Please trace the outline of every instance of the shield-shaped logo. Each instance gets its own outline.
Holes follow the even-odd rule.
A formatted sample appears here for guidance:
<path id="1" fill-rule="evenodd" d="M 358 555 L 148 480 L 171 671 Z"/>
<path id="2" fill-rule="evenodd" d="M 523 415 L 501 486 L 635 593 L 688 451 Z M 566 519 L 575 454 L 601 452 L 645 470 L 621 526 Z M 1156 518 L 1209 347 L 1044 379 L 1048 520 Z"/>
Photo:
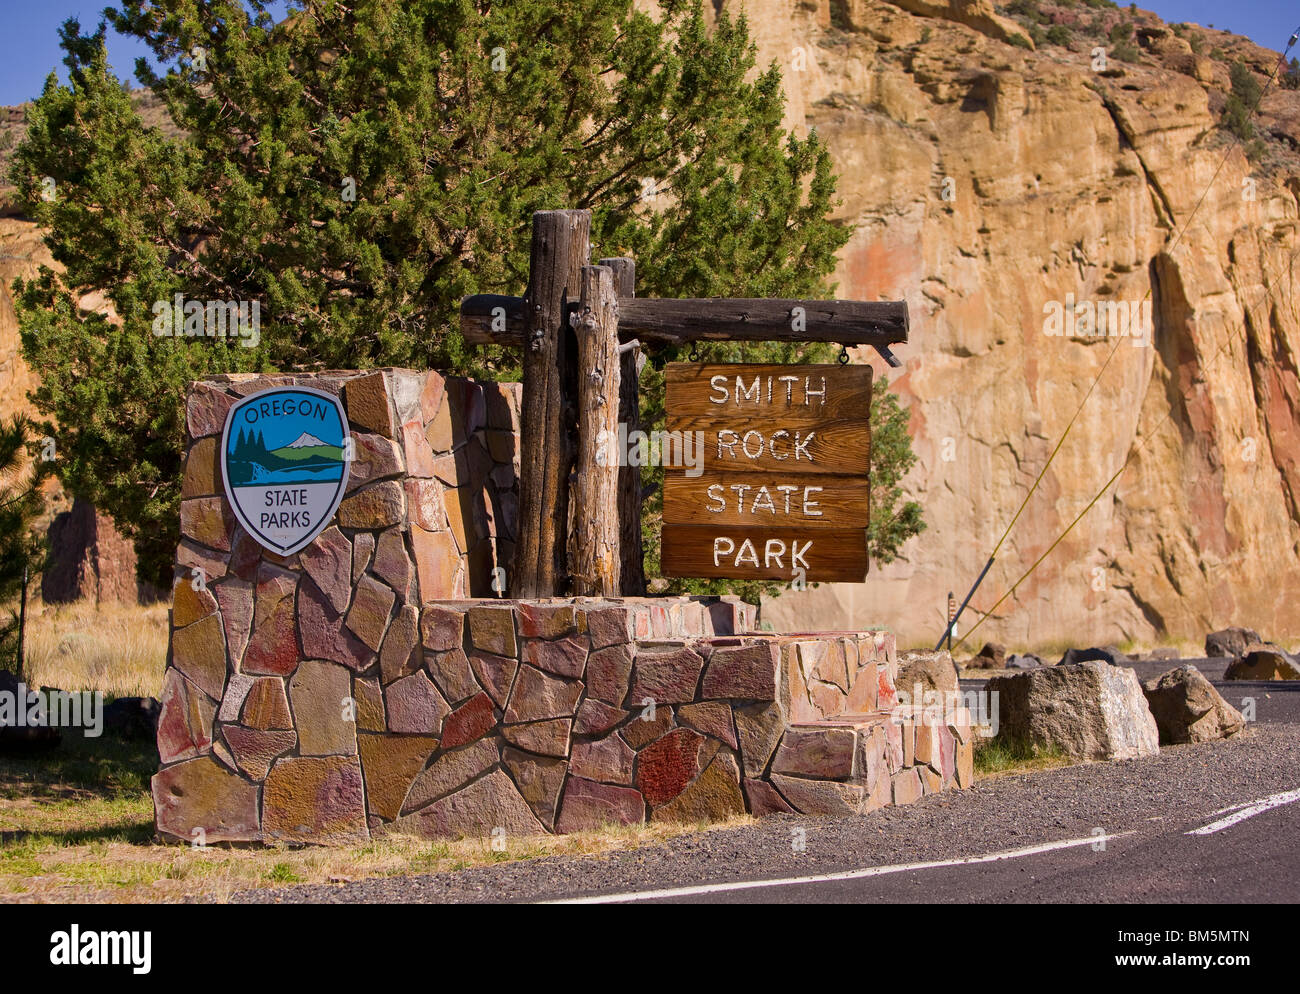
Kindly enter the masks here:
<path id="1" fill-rule="evenodd" d="M 289 555 L 307 546 L 330 522 L 343 496 L 348 475 L 348 432 L 345 412 L 337 397 L 305 386 L 264 389 L 231 406 L 222 436 L 221 463 L 226 496 L 242 526 L 263 546 L 280 555 Z"/>

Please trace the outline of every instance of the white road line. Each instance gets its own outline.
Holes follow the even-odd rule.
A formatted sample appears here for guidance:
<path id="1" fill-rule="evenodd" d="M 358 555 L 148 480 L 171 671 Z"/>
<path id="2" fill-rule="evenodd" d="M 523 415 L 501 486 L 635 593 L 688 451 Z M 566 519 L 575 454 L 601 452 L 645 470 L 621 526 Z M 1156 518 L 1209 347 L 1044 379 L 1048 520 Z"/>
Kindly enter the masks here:
<path id="1" fill-rule="evenodd" d="M 1251 806 L 1258 802 L 1252 801 L 1248 801 L 1229 806 L 1215 811 L 1210 814 L 1213 816 L 1217 816 L 1240 810 Z"/>
<path id="2" fill-rule="evenodd" d="M 1187 835 L 1208 835 L 1216 833 L 1242 821 L 1273 808 L 1300 801 L 1300 789 L 1272 795 L 1255 802 L 1251 802 L 1223 810 L 1235 813 L 1200 828 L 1186 832 Z"/>
<path id="3" fill-rule="evenodd" d="M 1113 840 L 1134 833 L 1127 831 L 1106 835 L 1099 835 L 1039 844 L 1019 849 L 951 860 L 885 865 L 827 874 L 762 880 L 741 881 L 646 891 L 639 891 L 539 902 L 543 904 L 608 904 L 693 896 L 725 892 L 857 879 L 914 871 L 1001 861 Z"/>

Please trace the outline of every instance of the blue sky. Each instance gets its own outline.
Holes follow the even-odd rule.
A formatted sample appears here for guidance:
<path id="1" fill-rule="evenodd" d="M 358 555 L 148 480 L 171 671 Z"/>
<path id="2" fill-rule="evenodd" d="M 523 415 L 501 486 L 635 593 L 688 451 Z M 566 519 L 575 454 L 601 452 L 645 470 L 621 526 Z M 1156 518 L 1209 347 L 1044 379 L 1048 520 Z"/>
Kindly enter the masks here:
<path id="1" fill-rule="evenodd" d="M 13 105 L 38 96 L 48 73 L 54 68 L 65 79 L 61 50 L 58 45 L 58 27 L 67 17 L 78 17 L 85 32 L 94 30 L 107 0 L 0 0 L 0 25 L 4 25 L 0 41 L 0 105 Z M 1262 45 L 1280 51 L 1300 23 L 1300 5 L 1293 0 L 1239 0 L 1235 3 L 1225 3 L 1221 0 L 1145 0 L 1138 6 L 1155 12 L 1168 22 L 1184 21 L 1210 25 L 1245 35 Z M 122 78 L 132 78 L 136 57 L 149 55 L 143 44 L 109 34 L 109 61 Z M 273 8 L 283 12 L 284 5 L 278 2 Z"/>
<path id="2" fill-rule="evenodd" d="M 83 35 L 93 33 L 101 18 L 101 11 L 107 6 L 117 6 L 107 0 L 0 0 L 0 106 L 17 104 L 39 96 L 50 70 L 56 71 L 60 79 L 66 81 L 66 68 L 62 62 L 64 54 L 59 45 L 59 27 L 68 18 L 75 17 L 80 20 Z M 117 35 L 110 30 L 107 37 L 109 61 L 118 76 L 134 82 L 135 60 L 140 57 L 150 58 L 151 54 L 143 43 Z M 282 16 L 286 5 L 282 1 L 269 4 L 274 17 Z"/>
<path id="3" fill-rule="evenodd" d="M 1188 22 L 1230 31 L 1250 38 L 1258 44 L 1280 52 L 1284 49 L 1290 36 L 1300 25 L 1300 4 L 1292 0 L 1239 0 L 1233 3 L 1226 3 L 1222 0 L 1146 0 L 1138 3 L 1139 8 L 1152 11 L 1168 23 Z M 1291 53 L 1294 57 L 1300 49 L 1299 43 Z"/>

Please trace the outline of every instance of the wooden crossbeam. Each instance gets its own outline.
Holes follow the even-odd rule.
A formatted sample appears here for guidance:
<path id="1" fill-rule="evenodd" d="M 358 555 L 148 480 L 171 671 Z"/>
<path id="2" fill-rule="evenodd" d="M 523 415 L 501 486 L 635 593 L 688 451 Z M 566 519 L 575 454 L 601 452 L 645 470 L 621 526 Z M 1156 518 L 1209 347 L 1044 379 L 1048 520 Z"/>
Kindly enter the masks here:
<path id="1" fill-rule="evenodd" d="M 769 341 L 814 342 L 873 346 L 887 354 L 889 345 L 908 342 L 908 309 L 905 301 L 831 301 L 749 298 L 636 298 L 620 301 L 618 333 L 621 341 L 636 339 L 648 345 L 679 345 L 701 341 Z M 466 296 L 461 305 L 461 329 L 466 342 L 473 344 L 495 344 L 523 348 L 527 336 L 526 299 L 499 295 Z"/>
<path id="2" fill-rule="evenodd" d="M 635 263 L 629 259 L 604 259 L 599 267 L 590 267 L 590 210 L 561 210 L 534 213 L 527 297 L 476 294 L 461 301 L 461 330 L 466 343 L 516 347 L 523 351 L 518 528 L 510 590 L 513 597 L 538 598 L 577 593 L 604 596 L 638 594 L 644 590 L 640 535 L 640 471 L 632 466 L 606 467 L 597 457 L 596 440 L 617 427 L 637 428 L 638 378 L 641 347 L 679 346 L 700 341 L 774 341 L 873 346 L 892 367 L 901 365 L 888 346 L 908 341 L 908 310 L 905 302 L 741 298 L 663 299 L 635 297 Z"/>

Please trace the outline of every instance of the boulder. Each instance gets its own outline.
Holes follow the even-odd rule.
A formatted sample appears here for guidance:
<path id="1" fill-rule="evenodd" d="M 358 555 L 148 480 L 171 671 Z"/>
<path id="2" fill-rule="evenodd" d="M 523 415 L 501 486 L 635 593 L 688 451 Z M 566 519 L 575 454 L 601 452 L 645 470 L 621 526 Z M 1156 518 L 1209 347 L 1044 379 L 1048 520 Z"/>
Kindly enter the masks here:
<path id="1" fill-rule="evenodd" d="M 1219 658 L 1223 657 L 1240 658 L 1249 646 L 1263 642 L 1258 634 L 1252 630 L 1239 627 L 1230 627 L 1205 635 L 1205 655 L 1209 658 Z"/>
<path id="2" fill-rule="evenodd" d="M 103 717 L 104 731 L 122 739 L 150 740 L 155 737 L 160 707 L 159 702 L 151 697 L 126 697 L 119 698 L 104 706 Z"/>
<path id="3" fill-rule="evenodd" d="M 900 693 L 915 694 L 914 687 L 919 685 L 921 692 L 936 691 L 942 694 L 959 692 L 957 669 L 948 650 L 913 649 L 897 653 L 898 674 L 894 684 Z"/>
<path id="4" fill-rule="evenodd" d="M 973 668 L 983 668 L 1000 669 L 1005 666 L 1006 650 L 1002 644 L 989 642 L 985 644 L 977 654 L 969 661 L 968 665 Z"/>
<path id="5" fill-rule="evenodd" d="M 1007 657 L 1006 668 L 1011 669 L 1030 669 L 1047 665 L 1039 656 L 1030 653 L 1022 654 L 1013 654 Z"/>
<path id="6" fill-rule="evenodd" d="M 61 742 L 61 732 L 59 728 L 48 725 L 21 725 L 17 723 L 17 715 L 20 709 L 24 715 L 29 714 L 31 688 L 20 682 L 12 672 L 0 668 L 0 694 L 7 695 L 12 704 L 7 710 L 11 712 L 0 726 L 0 753 L 18 754 L 41 751 L 56 748 Z"/>
<path id="7" fill-rule="evenodd" d="M 1143 683 L 1143 691 L 1158 728 L 1160 745 L 1194 743 L 1229 737 L 1243 730 L 1246 724 L 1241 714 L 1224 700 L 1210 682 L 1195 667 L 1187 666 L 1174 669 Z"/>
<path id="8" fill-rule="evenodd" d="M 1084 649 L 1070 648 L 1064 654 L 1058 665 L 1070 665 L 1090 661 L 1101 661 L 1113 666 L 1121 666 L 1130 662 L 1129 657 L 1113 646 L 1093 647 Z"/>
<path id="9" fill-rule="evenodd" d="M 1093 660 L 1071 665 L 1035 668 L 1021 673 L 991 678 L 985 690 L 998 695 L 1000 736 L 1058 750 L 1070 757 L 1078 759 L 1127 759 L 1158 754 L 1159 739 L 1157 727 L 1134 670 Z"/>
<path id="10" fill-rule="evenodd" d="M 1293 658 L 1277 646 L 1262 644 L 1256 644 L 1246 648 L 1243 654 L 1226 668 L 1224 676 L 1224 680 L 1300 680 L 1300 669 Z"/>

